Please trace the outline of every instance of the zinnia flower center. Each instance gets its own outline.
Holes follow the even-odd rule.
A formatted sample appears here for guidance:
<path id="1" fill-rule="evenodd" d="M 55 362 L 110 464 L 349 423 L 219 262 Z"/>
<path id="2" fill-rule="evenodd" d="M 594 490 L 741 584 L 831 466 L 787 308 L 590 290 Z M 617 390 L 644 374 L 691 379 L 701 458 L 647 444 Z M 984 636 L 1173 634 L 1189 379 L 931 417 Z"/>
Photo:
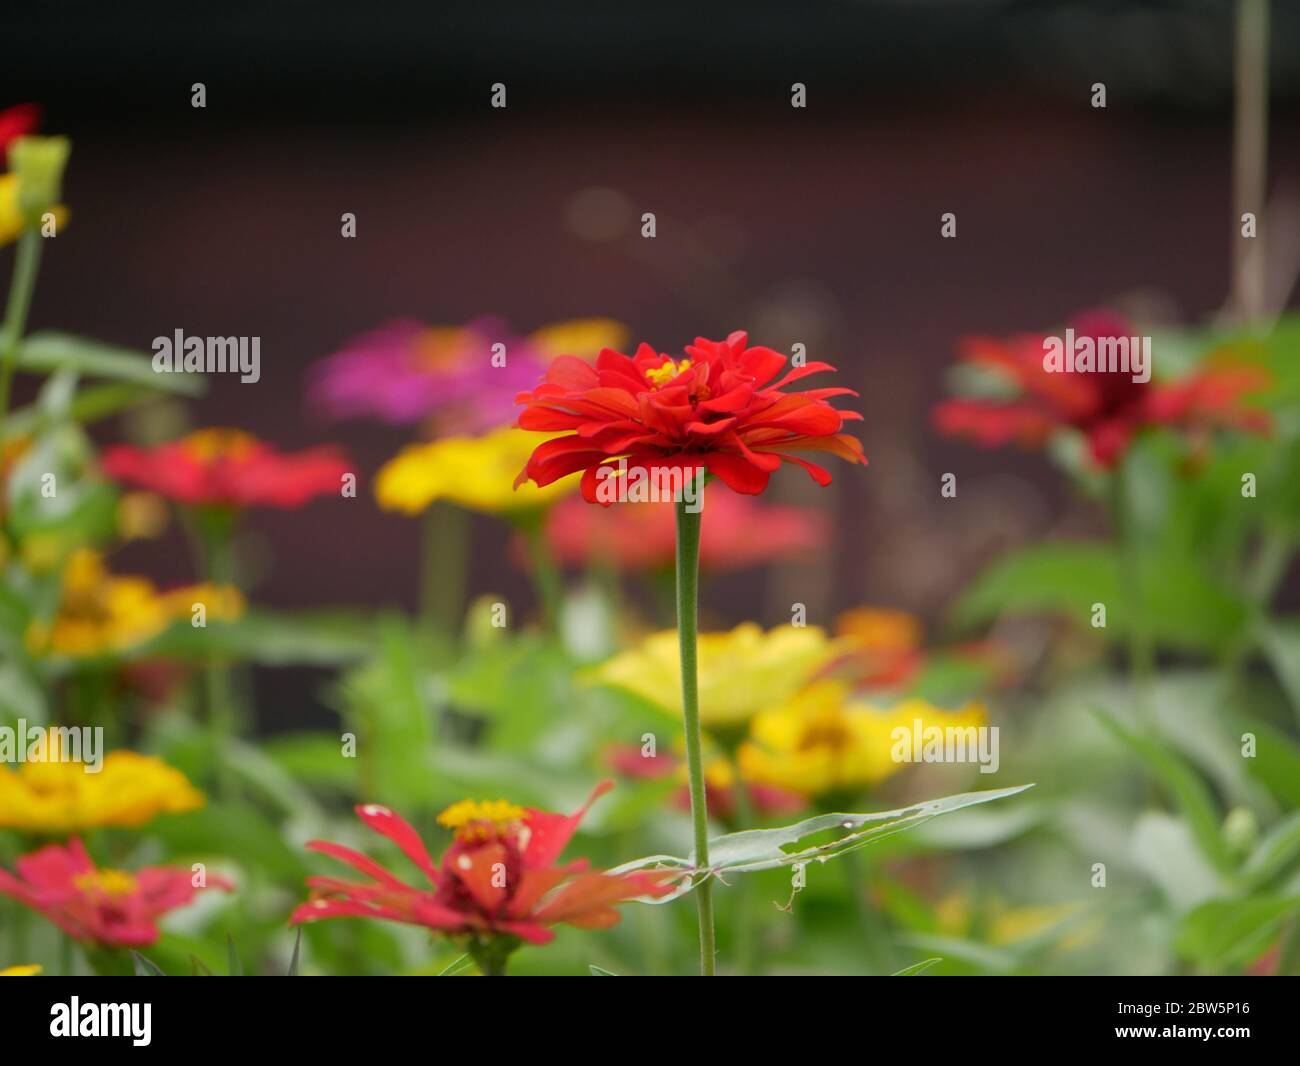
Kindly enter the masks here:
<path id="1" fill-rule="evenodd" d="M 667 359 L 660 367 L 646 370 L 645 375 L 648 382 L 656 388 L 660 388 L 672 381 L 675 377 L 689 369 L 693 363 L 689 358 L 678 361 Z"/>
<path id="2" fill-rule="evenodd" d="M 416 335 L 411 344 L 411 352 L 417 365 L 429 370 L 452 370 L 459 364 L 464 351 L 467 337 L 465 330 L 444 327 L 427 329 Z"/>
<path id="3" fill-rule="evenodd" d="M 100 893 L 104 895 L 117 897 L 131 895 L 137 889 L 137 881 L 131 874 L 115 869 L 103 869 L 83 874 L 76 877 L 74 882 L 79 891 L 90 893 Z"/>
<path id="4" fill-rule="evenodd" d="M 801 752 L 818 749 L 828 749 L 835 753 L 850 748 L 853 739 L 851 733 L 842 722 L 835 720 L 825 720 L 807 726 L 801 734 L 798 747 Z"/>
<path id="5" fill-rule="evenodd" d="M 524 809 L 505 800 L 479 801 L 464 799 L 445 809 L 437 818 L 438 823 L 454 831 L 455 838 L 462 843 L 483 843 L 492 838 L 499 836 L 524 819 L 526 813 Z"/>
<path id="6" fill-rule="evenodd" d="M 210 463 L 222 458 L 239 459 L 249 455 L 256 447 L 256 439 L 250 434 L 237 429 L 207 428 L 190 434 L 184 440 L 183 445 L 187 453 L 194 459 L 204 463 Z"/>

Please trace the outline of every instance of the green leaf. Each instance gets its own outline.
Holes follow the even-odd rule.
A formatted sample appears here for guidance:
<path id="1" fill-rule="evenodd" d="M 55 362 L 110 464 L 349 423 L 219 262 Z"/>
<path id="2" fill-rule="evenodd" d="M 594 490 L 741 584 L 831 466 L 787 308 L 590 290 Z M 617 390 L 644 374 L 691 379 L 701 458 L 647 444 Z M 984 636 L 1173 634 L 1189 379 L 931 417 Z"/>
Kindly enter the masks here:
<path id="1" fill-rule="evenodd" d="M 178 622 L 156 638 L 131 651 L 131 658 L 163 657 L 205 659 L 215 656 L 271 666 L 296 664 L 337 665 L 360 661 L 373 651 L 374 644 L 369 622 L 353 614 L 328 612 L 288 614 L 252 609 L 232 621 L 209 621 L 205 627 L 194 627 L 187 618 Z"/>
<path id="2" fill-rule="evenodd" d="M 923 824 L 939 815 L 1019 794 L 1033 785 L 1023 786 L 954 795 L 890 811 L 871 813 L 833 813 L 816 816 L 785 827 L 748 830 L 717 837 L 709 842 L 709 874 L 745 873 L 816 861 L 822 862 L 865 846 L 892 834 Z M 659 855 L 632 861 L 616 868 L 610 873 L 622 873 L 648 867 L 677 868 L 683 871 L 699 872 L 693 857 L 683 858 Z M 835 830 L 851 830 L 828 841 L 799 847 L 800 843 L 813 836 Z M 682 885 L 677 895 L 689 890 L 693 881 Z M 664 897 L 658 902 L 665 902 L 672 897 Z"/>
<path id="3" fill-rule="evenodd" d="M 1257 844 L 1241 870 L 1241 877 L 1249 890 L 1256 890 L 1288 869 L 1300 854 L 1300 811 L 1293 811 L 1272 827 L 1262 840 Z"/>
<path id="4" fill-rule="evenodd" d="M 608 970 L 602 968 L 590 963 L 589 968 L 590 975 L 595 976 L 618 976 L 618 975 Z"/>
<path id="5" fill-rule="evenodd" d="M 1259 637 L 1261 645 L 1290 701 L 1295 714 L 1300 718 L 1300 622 L 1290 619 L 1276 621 L 1261 626 Z"/>
<path id="6" fill-rule="evenodd" d="M 51 332 L 36 332 L 24 339 L 18 352 L 18 368 L 24 371 L 51 373 L 62 370 L 71 370 L 83 375 L 146 386 L 155 390 L 191 396 L 199 395 L 206 389 L 202 375 L 161 373 L 154 372 L 151 358 L 146 354 L 63 333 Z"/>
<path id="7" fill-rule="evenodd" d="M 1047 613 L 1064 616 L 1084 626 L 1089 620 L 1094 602 L 1108 605 L 1107 626 L 1094 632 L 1115 641 L 1132 628 L 1125 608 L 1132 598 L 1122 585 L 1117 555 L 1110 546 L 1078 543 L 1045 544 L 1004 556 L 973 581 L 953 608 L 953 620 L 963 628 L 988 623 L 1005 614 Z M 1172 647 L 1216 651 L 1244 629 L 1251 613 L 1245 603 L 1236 593 L 1211 579 L 1196 558 L 1172 550 L 1148 555 L 1139 561 L 1139 602 L 1147 631 L 1155 639 Z"/>
<path id="8" fill-rule="evenodd" d="M 167 976 L 158 966 L 141 954 L 133 950 L 129 952 L 133 962 L 134 976 Z"/>
<path id="9" fill-rule="evenodd" d="M 943 961 L 941 957 L 932 957 L 913 964 L 895 972 L 892 976 L 915 976 L 920 975 L 933 966 Z"/>
<path id="10" fill-rule="evenodd" d="M 1196 908 L 1184 918 L 1175 941 L 1175 948 L 1182 955 L 1208 966 L 1221 967 L 1240 966 L 1252 960 L 1269 947 L 1284 917 L 1300 906 L 1300 896 L 1279 897 L 1268 896 L 1229 900 L 1212 900 Z"/>
<path id="11" fill-rule="evenodd" d="M 1194 838 L 1206 858 L 1221 872 L 1230 872 L 1235 864 L 1230 850 L 1220 830 L 1220 817 L 1210 791 L 1202 779 L 1178 756 L 1153 739 L 1131 732 L 1106 712 L 1097 710 L 1096 715 L 1112 733 L 1142 759 L 1171 793 L 1179 809 L 1187 821 Z"/>
<path id="12" fill-rule="evenodd" d="M 1114 603 L 1120 595 L 1119 567 L 1113 550 L 1103 544 L 1063 543 L 1045 544 L 1004 556 L 991 565 L 968 586 L 953 609 L 954 622 L 964 627 L 987 623 L 1006 613 L 1046 612 L 1066 615 L 1082 623 L 1089 618 L 1093 602 Z"/>
<path id="13" fill-rule="evenodd" d="M 457 956 L 440 971 L 436 976 L 453 976 L 472 965 L 472 961 L 470 957 L 467 953 L 463 953 Z"/>
<path id="14" fill-rule="evenodd" d="M 286 976 L 299 976 L 299 971 L 300 951 L 302 935 L 302 928 L 300 925 L 296 931 L 294 947 Z"/>

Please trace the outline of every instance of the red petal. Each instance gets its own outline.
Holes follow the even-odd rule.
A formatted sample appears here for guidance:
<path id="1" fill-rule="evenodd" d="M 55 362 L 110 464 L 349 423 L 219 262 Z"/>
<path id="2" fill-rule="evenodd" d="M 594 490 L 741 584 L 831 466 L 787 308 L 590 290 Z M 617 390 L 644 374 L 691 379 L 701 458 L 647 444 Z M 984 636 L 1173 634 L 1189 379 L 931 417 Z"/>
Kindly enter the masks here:
<path id="1" fill-rule="evenodd" d="M 557 859 L 572 837 L 581 821 L 595 800 L 613 788 L 613 781 L 606 780 L 599 783 L 579 810 L 568 816 L 529 809 L 526 822 L 531 832 L 525 853 L 529 865 L 539 867 L 549 866 Z"/>
<path id="2" fill-rule="evenodd" d="M 426 875 L 435 884 L 439 883 L 439 876 L 434 863 L 416 831 L 401 817 L 386 807 L 374 804 L 366 804 L 355 807 L 357 814 L 368 827 L 393 841 Z"/>

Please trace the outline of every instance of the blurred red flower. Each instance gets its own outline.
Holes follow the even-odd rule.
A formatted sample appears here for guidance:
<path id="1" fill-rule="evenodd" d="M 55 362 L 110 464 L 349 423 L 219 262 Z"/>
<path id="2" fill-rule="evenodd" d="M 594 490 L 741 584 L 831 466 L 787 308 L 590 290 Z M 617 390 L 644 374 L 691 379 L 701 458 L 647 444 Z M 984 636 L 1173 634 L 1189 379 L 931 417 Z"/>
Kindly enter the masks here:
<path id="1" fill-rule="evenodd" d="M 96 867 L 79 839 L 73 838 L 66 845 L 52 844 L 16 859 L 17 877 L 0 868 L 0 892 L 37 911 L 78 942 L 108 947 L 139 947 L 154 943 L 160 937 L 156 922 L 165 913 L 187 905 L 202 888 L 194 886 L 190 870 L 148 866 L 132 873 Z M 209 874 L 203 887 L 230 890 L 234 887 L 225 879 Z"/>
<path id="2" fill-rule="evenodd" d="M 855 463 L 866 463 L 859 441 L 840 432 L 845 422 L 862 416 L 832 408 L 829 397 L 857 394 L 844 387 L 789 393 L 783 387 L 808 375 L 835 369 L 818 361 L 794 368 L 774 383 L 787 358 L 768 347 L 748 346 L 746 333 L 737 331 L 721 342 L 698 338 L 679 362 L 643 343 L 632 358 L 608 348 L 601 351 L 594 366 L 573 356 L 560 356 L 550 364 L 544 382 L 515 400 L 524 406 L 517 425 L 526 430 L 573 433 L 545 441 L 537 447 L 516 483 L 531 479 L 541 487 L 582 469 L 582 492 L 588 502 L 605 502 L 596 495 L 602 468 L 618 460 L 653 481 L 670 470 L 707 470 L 737 492 L 753 495 L 763 491 L 770 475 L 784 461 L 802 466 L 822 486 L 831 481 L 828 471 L 792 453 L 823 450 Z"/>
<path id="3" fill-rule="evenodd" d="M 14 106 L 0 112 L 0 150 L 6 149 L 9 143 L 36 130 L 39 124 L 41 113 L 37 105 L 28 103 Z"/>
<path id="4" fill-rule="evenodd" d="M 340 845 L 316 839 L 306 846 L 349 864 L 372 880 L 359 883 L 320 876 L 307 878 L 313 897 L 294 911 L 291 923 L 341 917 L 373 917 L 426 927 L 450 935 L 466 935 L 479 939 L 509 934 L 534 944 L 548 943 L 555 935 L 548 927 L 561 922 L 584 928 L 603 928 L 617 923 L 619 916 L 613 904 L 642 896 L 662 896 L 673 890 L 668 882 L 681 876 L 671 871 L 637 872 L 616 876 L 589 869 L 585 860 L 555 865 L 593 801 L 613 786 L 605 781 L 594 790 L 585 805 L 572 815 L 553 814 L 500 801 L 484 803 L 465 800 L 440 814 L 438 822 L 454 830 L 453 842 L 436 865 L 413 828 L 390 809 L 375 804 L 357 807 L 358 816 L 374 831 L 392 840 L 425 875 L 433 890 L 408 885 L 366 856 Z"/>
<path id="5" fill-rule="evenodd" d="M 231 429 L 205 429 L 147 450 L 122 444 L 107 449 L 102 458 L 102 469 L 114 480 L 153 491 L 184 504 L 239 508 L 251 506 L 297 508 L 315 496 L 339 492 L 349 467 L 344 455 L 332 447 L 320 447 L 290 454 L 282 453 L 242 431 Z"/>
<path id="6" fill-rule="evenodd" d="M 673 567 L 675 560 L 676 532 L 674 508 L 667 503 L 594 509 L 576 496 L 566 498 L 549 511 L 545 531 L 551 554 L 560 562 L 575 565 L 606 561 L 625 571 L 641 571 Z M 826 543 L 828 532 L 828 516 L 805 508 L 763 505 L 753 499 L 727 492 L 706 490 L 707 521 L 701 525 L 700 568 L 717 572 L 736 570 L 793 557 Z"/>
<path id="7" fill-rule="evenodd" d="M 1131 372 L 1049 372 L 1044 366 L 1044 334 L 1024 334 L 1005 339 L 975 337 L 964 340 L 959 361 L 986 370 L 1015 389 L 1015 396 L 1007 399 L 957 398 L 939 403 L 932 412 L 933 425 L 945 435 L 966 437 L 985 447 L 1000 446 L 1014 441 L 1026 446 L 1039 446 L 1055 431 L 1074 428 L 1085 436 L 1093 461 L 1102 468 L 1111 468 L 1122 459 L 1137 432 L 1147 427 L 1166 426 L 1196 431 L 1224 426 L 1263 433 L 1271 426 L 1267 414 L 1241 406 L 1240 398 L 1267 385 L 1270 378 L 1262 368 L 1239 365 L 1209 365 L 1176 382 L 1134 381 Z M 1072 324 L 1076 338 L 1104 339 L 1133 337 L 1135 331 L 1129 322 L 1112 312 L 1100 310 L 1079 315 Z"/>

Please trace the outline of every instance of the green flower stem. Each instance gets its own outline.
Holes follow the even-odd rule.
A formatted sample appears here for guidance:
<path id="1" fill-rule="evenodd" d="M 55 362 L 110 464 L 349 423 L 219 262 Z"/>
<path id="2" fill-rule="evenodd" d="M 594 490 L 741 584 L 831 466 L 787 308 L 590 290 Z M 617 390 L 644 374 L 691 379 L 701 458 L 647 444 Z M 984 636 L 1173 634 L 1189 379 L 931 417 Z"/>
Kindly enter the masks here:
<path id="1" fill-rule="evenodd" d="M 560 574 L 546 542 L 545 533 L 545 512 L 541 511 L 528 516 L 519 522 L 527 544 L 532 570 L 532 576 L 544 629 L 549 633 L 557 632 L 562 601 L 562 583 Z"/>
<path id="2" fill-rule="evenodd" d="M 870 898 L 867 880 L 867 867 L 858 849 L 844 852 L 840 860 L 846 883 L 858 920 L 863 939 L 864 954 L 868 963 L 877 974 L 890 974 L 893 970 L 893 961 L 887 929 Z"/>
<path id="3" fill-rule="evenodd" d="M 443 633 L 454 641 L 458 638 L 463 622 L 467 568 L 469 555 L 469 513 L 449 502 L 436 501 L 428 509 L 422 518 L 419 603 L 420 617 L 426 628 Z"/>
<path id="4" fill-rule="evenodd" d="M 708 820 L 703 769 L 698 689 L 697 639 L 698 627 L 698 572 L 701 513 L 689 511 L 683 500 L 677 506 L 676 599 L 688 776 L 694 834 L 694 853 L 696 866 L 705 870 L 708 866 Z M 698 915 L 702 975 L 714 976 L 716 951 L 711 878 L 706 872 L 699 880 L 695 888 Z"/>
<path id="5" fill-rule="evenodd" d="M 13 377 L 16 369 L 19 345 L 24 334 L 39 267 L 42 248 L 42 239 L 38 230 L 28 227 L 22 233 L 19 239 L 0 343 L 0 441 L 4 440 L 4 424 L 8 410 Z"/>
<path id="6" fill-rule="evenodd" d="M 1247 322 L 1256 322 L 1265 315 L 1267 299 L 1266 224 L 1269 54 L 1270 0 L 1237 0 L 1235 35 L 1235 73 L 1232 183 L 1234 204 L 1232 253 L 1233 297 L 1236 313 Z M 1238 228 L 1244 213 L 1252 213 L 1257 218 L 1258 230 L 1254 239 L 1243 239 Z"/>
<path id="7" fill-rule="evenodd" d="M 215 655 L 210 655 L 205 666 L 205 698 L 210 740 L 212 746 L 218 796 L 226 800 L 232 799 L 236 788 L 233 773 L 232 743 L 237 727 L 229 665 Z M 232 540 L 234 516 L 220 511 L 198 517 L 205 555 L 204 564 L 206 580 L 215 585 L 234 584 Z"/>
<path id="8" fill-rule="evenodd" d="M 1141 582 L 1139 531 L 1132 506 L 1131 477 L 1131 460 L 1126 458 L 1117 465 L 1111 476 L 1112 508 L 1118 543 L 1120 581 L 1128 617 L 1124 619 L 1130 675 L 1139 712 L 1144 712 L 1148 704 L 1149 688 L 1155 672 L 1155 656 L 1146 623 L 1145 606 Z"/>
<path id="9" fill-rule="evenodd" d="M 751 876 L 741 876 L 736 885 L 736 907 L 735 936 L 736 966 L 739 973 L 746 976 L 756 973 L 759 953 L 757 949 L 759 934 L 755 904 L 757 896 L 757 881 Z M 737 744 L 728 746 L 728 757 L 733 769 L 734 779 L 733 793 L 735 814 L 730 831 L 742 831 L 758 827 L 748 787 L 742 777 Z"/>
<path id="10" fill-rule="evenodd" d="M 475 962 L 484 976 L 505 976 L 509 957 L 518 948 L 522 942 L 519 938 L 508 935 L 497 935 L 471 941 L 467 948 L 467 952 Z"/>

